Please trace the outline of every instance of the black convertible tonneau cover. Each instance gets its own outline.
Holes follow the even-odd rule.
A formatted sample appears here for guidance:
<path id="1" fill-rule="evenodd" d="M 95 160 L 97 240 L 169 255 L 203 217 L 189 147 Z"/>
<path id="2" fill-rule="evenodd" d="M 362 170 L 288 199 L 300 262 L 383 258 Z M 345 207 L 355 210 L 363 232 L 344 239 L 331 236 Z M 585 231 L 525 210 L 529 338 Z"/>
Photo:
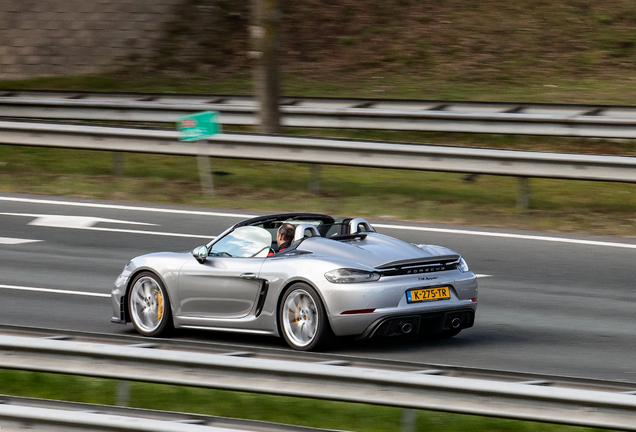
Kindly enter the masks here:
<path id="1" fill-rule="evenodd" d="M 260 216 L 244 220 L 236 224 L 235 228 L 242 226 L 260 225 L 269 222 L 292 220 L 319 220 L 323 222 L 323 224 L 334 224 L 334 218 L 328 215 L 313 213 L 283 213 L 281 214 L 275 214 Z"/>

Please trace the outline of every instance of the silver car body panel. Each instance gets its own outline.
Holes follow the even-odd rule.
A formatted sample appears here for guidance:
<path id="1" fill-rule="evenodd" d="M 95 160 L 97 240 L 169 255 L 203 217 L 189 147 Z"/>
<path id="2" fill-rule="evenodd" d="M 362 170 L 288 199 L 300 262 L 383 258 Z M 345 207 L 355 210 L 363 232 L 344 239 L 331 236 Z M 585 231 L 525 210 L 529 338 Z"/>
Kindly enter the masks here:
<path id="1" fill-rule="evenodd" d="M 474 273 L 462 270 L 457 263 L 461 257 L 446 247 L 430 245 L 413 245 L 391 237 L 373 232 L 367 232 L 361 235 L 343 236 L 339 238 L 309 237 L 293 243 L 288 251 L 269 257 L 238 257 L 209 256 L 202 264 L 190 253 L 157 253 L 140 256 L 130 261 L 116 281 L 112 292 L 113 322 L 124 323 L 129 322 L 126 312 L 125 295 L 135 275 L 142 271 L 151 271 L 161 279 L 167 289 L 175 327 L 182 327 L 275 335 L 279 335 L 277 316 L 279 301 L 285 289 L 295 282 L 304 282 L 314 287 L 321 297 L 333 332 L 338 336 L 346 335 L 364 337 L 372 335 L 375 327 L 384 320 L 395 317 L 463 311 L 475 312 L 477 305 L 477 280 Z M 354 283 L 333 283 L 326 279 L 325 272 L 347 268 L 382 273 L 380 280 Z M 450 287 L 450 299 L 408 303 L 406 293 L 409 289 Z M 207 245 L 211 248 L 220 239 L 234 231 L 232 227 Z M 443 258 L 452 265 L 435 262 Z M 404 274 L 411 266 L 415 269 L 412 273 Z M 360 220 L 354 219 L 356 227 Z"/>
<path id="2" fill-rule="evenodd" d="M 242 318 L 248 315 L 254 308 L 263 282 L 257 278 L 265 258 L 243 258 L 239 260 L 232 258 L 222 258 L 218 257 L 201 263 L 195 260 L 187 260 L 180 270 L 177 294 L 179 303 L 175 311 L 175 316 L 202 318 L 233 319 Z"/>

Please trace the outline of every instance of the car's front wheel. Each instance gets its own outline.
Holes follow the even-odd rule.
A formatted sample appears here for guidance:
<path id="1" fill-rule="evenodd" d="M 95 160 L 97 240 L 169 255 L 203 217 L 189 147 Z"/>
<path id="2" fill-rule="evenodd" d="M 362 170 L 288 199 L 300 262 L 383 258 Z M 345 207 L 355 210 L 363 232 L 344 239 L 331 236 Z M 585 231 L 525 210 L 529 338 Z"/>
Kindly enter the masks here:
<path id="1" fill-rule="evenodd" d="M 166 289 L 160 279 L 152 273 L 148 272 L 143 272 L 136 276 L 132 284 L 128 297 L 129 314 L 132 322 L 136 330 L 141 334 L 145 336 L 159 336 L 165 333 L 172 328 L 172 317 L 170 305 Z"/>
<path id="2" fill-rule="evenodd" d="M 295 283 L 288 288 L 283 295 L 279 310 L 279 315 L 281 332 L 288 345 L 297 350 L 307 351 L 328 345 L 333 336 L 321 298 L 312 287 L 304 283 Z"/>

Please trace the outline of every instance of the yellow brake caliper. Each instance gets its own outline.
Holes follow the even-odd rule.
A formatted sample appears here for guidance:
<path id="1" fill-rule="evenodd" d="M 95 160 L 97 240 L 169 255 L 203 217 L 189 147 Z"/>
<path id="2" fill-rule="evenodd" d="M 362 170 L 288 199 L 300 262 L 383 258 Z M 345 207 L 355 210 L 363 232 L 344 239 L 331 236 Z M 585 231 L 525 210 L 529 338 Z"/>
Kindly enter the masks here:
<path id="1" fill-rule="evenodd" d="M 159 291 L 157 294 L 158 307 L 157 310 L 157 319 L 160 321 L 163 315 L 163 300 L 162 293 Z"/>

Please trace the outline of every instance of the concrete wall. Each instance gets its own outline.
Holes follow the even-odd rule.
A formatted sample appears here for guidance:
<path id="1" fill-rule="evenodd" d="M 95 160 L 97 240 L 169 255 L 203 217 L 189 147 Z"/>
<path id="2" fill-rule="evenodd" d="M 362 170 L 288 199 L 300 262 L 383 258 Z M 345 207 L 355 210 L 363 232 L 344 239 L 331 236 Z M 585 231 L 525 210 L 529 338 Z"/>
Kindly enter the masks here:
<path id="1" fill-rule="evenodd" d="M 42 76 L 71 75 L 95 73 L 155 55 L 158 43 L 164 35 L 166 25 L 173 19 L 175 10 L 182 0 L 0 0 L 0 79 L 21 79 Z"/>

